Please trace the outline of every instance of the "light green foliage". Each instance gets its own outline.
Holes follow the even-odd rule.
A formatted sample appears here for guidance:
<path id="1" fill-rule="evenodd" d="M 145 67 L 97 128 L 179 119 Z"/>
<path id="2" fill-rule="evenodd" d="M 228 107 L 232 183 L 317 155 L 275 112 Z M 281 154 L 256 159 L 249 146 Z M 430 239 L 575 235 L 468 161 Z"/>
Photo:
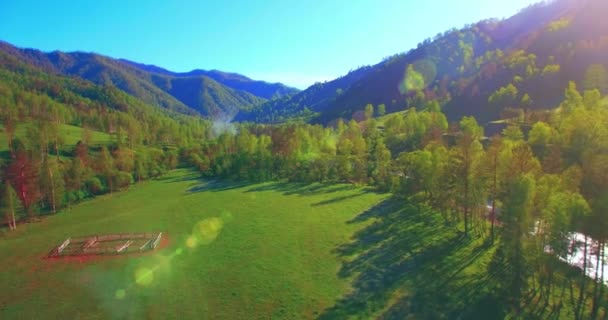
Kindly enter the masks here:
<path id="1" fill-rule="evenodd" d="M 576 83 L 570 81 L 567 88 L 565 90 L 565 98 L 560 106 L 564 112 L 568 113 L 577 108 L 583 106 L 583 99 L 580 93 L 577 89 Z"/>
<path id="2" fill-rule="evenodd" d="M 547 29 L 550 32 L 554 32 L 567 28 L 571 23 L 571 18 L 562 18 L 557 20 L 553 21 L 548 24 Z"/>
<path id="3" fill-rule="evenodd" d="M 513 142 L 517 142 L 522 141 L 524 137 L 523 133 L 519 127 L 519 126 L 514 125 L 510 125 L 502 131 L 502 135 L 505 139 Z"/>
<path id="4" fill-rule="evenodd" d="M 488 98 L 488 102 L 492 105 L 498 108 L 513 107 L 513 104 L 517 102 L 518 90 L 512 83 L 508 85 L 500 88 L 495 92 Z"/>
<path id="5" fill-rule="evenodd" d="M 561 68 L 559 64 L 549 64 L 544 67 L 541 73 L 541 76 L 548 76 L 557 74 L 560 72 Z"/>
<path id="6" fill-rule="evenodd" d="M 536 122 L 532 127 L 532 128 L 528 134 L 528 142 L 534 150 L 537 156 L 542 159 L 546 154 L 548 149 L 548 145 L 554 142 L 553 139 L 553 130 L 550 125 L 544 122 Z"/>
<path id="7" fill-rule="evenodd" d="M 379 106 L 378 104 L 377 112 L 378 116 L 384 116 L 386 113 L 386 108 L 385 104 L 380 104 Z"/>
<path id="8" fill-rule="evenodd" d="M 531 98 L 528 94 L 529 93 L 525 93 L 522 97 L 520 103 L 522 107 L 527 108 L 532 106 L 533 102 Z"/>
<path id="9" fill-rule="evenodd" d="M 364 113 L 365 115 L 365 119 L 367 120 L 371 119 L 374 115 L 374 108 L 372 104 L 367 104 L 365 107 Z"/>
<path id="10" fill-rule="evenodd" d="M 419 72 L 415 69 L 413 64 L 409 64 L 406 69 L 402 83 L 400 85 L 399 89 L 402 94 L 405 94 L 411 91 L 417 91 L 425 88 L 425 79 L 422 73 Z"/>
<path id="11" fill-rule="evenodd" d="M 65 188 L 64 178 L 59 163 L 56 158 L 47 156 L 43 162 L 40 171 L 40 178 L 39 180 L 41 192 L 43 196 L 42 199 L 47 207 L 51 209 L 53 212 L 62 207 Z"/>
<path id="12" fill-rule="evenodd" d="M 591 90 L 585 90 L 585 91 L 583 95 L 583 103 L 587 109 L 597 109 L 603 106 L 605 106 L 605 101 L 602 101 L 601 94 L 599 90 L 598 89 L 595 89 Z"/>
<path id="13" fill-rule="evenodd" d="M 477 140 L 483 137 L 484 136 L 484 132 L 483 127 L 479 126 L 476 119 L 473 117 L 463 117 L 461 121 L 460 122 L 460 128 L 463 134 L 466 135 L 470 136 L 472 140 Z"/>

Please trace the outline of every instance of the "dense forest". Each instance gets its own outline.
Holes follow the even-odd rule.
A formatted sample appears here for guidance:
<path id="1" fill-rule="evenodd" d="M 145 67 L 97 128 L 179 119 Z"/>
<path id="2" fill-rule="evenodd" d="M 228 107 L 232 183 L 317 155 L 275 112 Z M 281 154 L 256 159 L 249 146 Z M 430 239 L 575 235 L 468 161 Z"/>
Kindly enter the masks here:
<path id="1" fill-rule="evenodd" d="M 607 2 L 599 0 L 580 1 L 560 0 L 536 4 L 505 20 L 486 20 L 457 29 L 452 29 L 420 42 L 418 46 L 405 53 L 389 56 L 376 65 L 359 68 L 340 78 L 324 83 L 318 83 L 301 92 L 265 103 L 249 111 L 241 111 L 236 119 L 270 123 L 279 123 L 292 118 L 311 120 L 316 123 L 328 124 L 339 118 L 361 120 L 366 104 L 385 105 L 388 113 L 415 107 L 420 108 L 424 101 L 439 101 L 449 121 L 457 121 L 464 116 L 474 116 L 483 125 L 501 118 L 513 108 L 541 110 L 556 108 L 562 100 L 554 93 L 560 91 L 571 81 L 575 81 L 579 87 L 587 89 L 593 87 L 584 83 L 586 74 L 608 65 L 605 52 L 608 27 L 600 13 L 608 11 Z M 604 83 L 599 90 L 605 95 L 608 88 Z"/>
<path id="2" fill-rule="evenodd" d="M 608 239 L 608 76 L 606 69 L 606 22 L 592 29 L 587 22 L 606 6 L 602 1 L 586 1 L 578 7 L 571 1 L 555 1 L 550 4 L 533 6 L 506 21 L 487 21 L 439 35 L 405 54 L 390 57 L 376 66 L 361 68 L 331 82 L 315 85 L 302 92 L 280 85 L 263 84 L 235 74 L 200 71 L 182 75 L 152 66 L 86 54 L 44 53 L 19 49 L 3 43 L 0 52 L 0 116 L 4 145 L 0 146 L 0 203 L 6 229 L 18 229 L 20 223 L 34 222 L 90 197 L 122 190 L 137 182 L 158 177 L 179 166 L 196 168 L 205 178 L 244 181 L 272 181 L 342 183 L 369 186 L 424 209 L 440 212 L 445 224 L 459 231 L 464 238 L 482 239 L 494 253 L 487 269 L 492 293 L 505 300 L 505 314 L 520 316 L 523 300 L 531 300 L 556 312 L 569 305 L 577 318 L 597 318 L 607 314 L 603 251 Z M 584 251 L 580 269 L 563 263 L 578 244 Z M 66 143 L 67 125 L 82 129 L 76 143 Z M 574 243 L 573 234 L 584 234 L 583 244 Z M 592 277 L 584 276 L 590 265 L 596 269 Z M 571 41 L 584 30 L 587 39 Z M 230 118 L 236 114 L 241 123 L 230 123 Z M 93 72 L 99 64 L 105 65 L 103 72 Z"/>

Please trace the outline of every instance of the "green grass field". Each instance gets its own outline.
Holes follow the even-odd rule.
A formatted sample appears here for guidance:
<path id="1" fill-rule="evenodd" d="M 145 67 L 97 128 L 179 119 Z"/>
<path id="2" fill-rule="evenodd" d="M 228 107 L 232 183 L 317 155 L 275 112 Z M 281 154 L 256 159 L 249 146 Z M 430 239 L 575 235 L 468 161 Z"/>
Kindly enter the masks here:
<path id="1" fill-rule="evenodd" d="M 63 149 L 70 150 L 76 145 L 76 143 L 82 139 L 83 129 L 80 127 L 69 125 L 61 125 L 60 130 L 60 134 L 64 140 Z M 106 133 L 95 131 L 91 131 L 91 140 L 93 145 L 107 144 L 111 141 L 111 137 Z M 2 125 L 0 125 L 0 153 L 8 151 L 8 141 Z M 26 137 L 27 125 L 19 125 L 15 132 L 15 137 Z"/>
<path id="2" fill-rule="evenodd" d="M 282 183 L 244 184 L 200 180 L 195 172 L 183 169 L 174 171 L 162 178 L 133 186 L 129 191 L 98 197 L 36 223 L 21 225 L 16 232 L 0 232 L 0 319 L 76 318 L 81 319 L 113 319 L 134 318 L 171 319 L 454 319 L 498 319 L 504 317 L 504 303 L 493 294 L 486 269 L 494 251 L 479 238 L 464 237 L 455 226 L 446 224 L 439 214 L 369 190 L 347 185 L 331 185 Z M 93 258 L 46 259 L 45 255 L 67 237 L 107 233 L 146 232 L 163 231 L 170 241 L 163 247 L 146 255 Z M 525 308 L 525 319 L 552 317 L 554 311 L 538 306 L 532 299 Z M 562 310 L 560 316 L 571 317 L 571 310 Z"/>
<path id="3" fill-rule="evenodd" d="M 200 319 L 222 319 L 315 318 L 350 289 L 348 280 L 337 275 L 344 259 L 335 251 L 338 246 L 349 242 L 352 235 L 368 223 L 346 223 L 387 196 L 345 185 L 329 186 L 273 183 L 250 185 L 201 182 L 190 171 L 178 170 L 159 180 L 136 185 L 130 191 L 94 199 L 39 222 L 20 226 L 17 232 L 3 234 L 0 243 L 0 319 L 23 318 L 57 318 L 104 319 L 130 317 Z M 114 257 L 82 262 L 43 259 L 46 253 L 67 237 L 100 233 L 162 231 L 169 235 L 169 245 L 153 254 L 135 257 Z"/>

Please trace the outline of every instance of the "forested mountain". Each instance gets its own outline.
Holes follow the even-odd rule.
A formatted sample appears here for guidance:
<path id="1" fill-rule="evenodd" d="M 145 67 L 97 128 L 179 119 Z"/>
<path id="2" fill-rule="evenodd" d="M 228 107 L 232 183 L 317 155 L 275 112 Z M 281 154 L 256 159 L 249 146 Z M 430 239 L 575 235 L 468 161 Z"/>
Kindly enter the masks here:
<path id="1" fill-rule="evenodd" d="M 321 83 L 317 83 L 305 90 L 296 94 L 269 101 L 249 111 L 240 112 L 235 119 L 241 121 L 266 122 L 282 122 L 288 119 L 300 117 L 308 120 L 313 117 L 315 113 L 327 110 L 346 89 L 351 88 L 352 85 L 367 75 L 371 68 L 367 67 L 363 67 L 350 72 L 350 73 L 344 76 L 329 82 Z"/>
<path id="2" fill-rule="evenodd" d="M 298 89 L 292 88 L 280 83 L 270 83 L 263 81 L 253 80 L 241 74 L 225 72 L 217 70 L 209 70 L 211 71 L 197 69 L 189 72 L 180 73 L 174 72 L 152 65 L 147 65 L 138 63 L 123 59 L 121 61 L 152 73 L 159 73 L 170 76 L 182 78 L 187 77 L 208 77 L 222 84 L 231 88 L 244 91 L 261 98 L 268 99 L 280 98 L 284 96 L 297 93 Z"/>
<path id="3" fill-rule="evenodd" d="M 96 54 L 79 52 L 67 53 L 57 51 L 46 53 L 31 49 L 20 49 L 4 42 L 0 42 L 0 51 L 24 63 L 35 66 L 46 72 L 67 76 L 74 76 L 105 86 L 114 86 L 139 99 L 146 103 L 187 114 L 198 113 L 205 116 L 217 117 L 227 115 L 234 115 L 238 110 L 251 108 L 270 98 L 277 97 L 298 91 L 278 83 L 272 84 L 260 81 L 255 81 L 240 75 L 213 71 L 196 70 L 186 73 L 176 73 L 154 66 L 150 66 L 124 60 L 118 60 Z"/>
<path id="4" fill-rule="evenodd" d="M 473 115 L 482 123 L 512 116 L 508 109 L 546 109 L 556 107 L 563 97 L 558 93 L 572 79 L 583 89 L 599 88 L 604 94 L 608 88 L 605 69 L 608 64 L 608 24 L 603 16 L 608 10 L 608 3 L 601 0 L 557 0 L 528 7 L 515 16 L 504 20 L 485 20 L 458 30 L 454 29 L 424 41 L 407 53 L 395 55 L 374 66 L 361 69 L 342 78 L 313 86 L 294 96 L 266 103 L 252 113 L 244 113 L 237 118 L 265 122 L 278 122 L 290 117 L 299 117 L 305 114 L 317 113 L 316 122 L 326 123 L 340 117 L 358 119 L 367 104 L 379 105 L 384 104 L 388 112 L 404 110 L 410 107 L 422 108 L 435 100 L 442 106 L 450 121 L 455 121 L 466 115 Z"/>

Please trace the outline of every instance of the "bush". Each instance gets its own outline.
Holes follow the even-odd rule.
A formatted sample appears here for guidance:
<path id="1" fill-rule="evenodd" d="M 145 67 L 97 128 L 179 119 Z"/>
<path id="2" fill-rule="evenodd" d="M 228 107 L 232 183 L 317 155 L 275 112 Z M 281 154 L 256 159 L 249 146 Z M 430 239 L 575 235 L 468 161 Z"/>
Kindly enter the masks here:
<path id="1" fill-rule="evenodd" d="M 96 195 L 102 194 L 105 191 L 103 185 L 101 181 L 98 177 L 93 177 L 86 181 L 86 187 L 89 193 Z"/>
<path id="2" fill-rule="evenodd" d="M 117 189 L 124 189 L 129 187 L 129 185 L 133 183 L 133 177 L 130 173 L 121 171 L 120 171 L 115 174 L 114 179 L 114 184 Z"/>

